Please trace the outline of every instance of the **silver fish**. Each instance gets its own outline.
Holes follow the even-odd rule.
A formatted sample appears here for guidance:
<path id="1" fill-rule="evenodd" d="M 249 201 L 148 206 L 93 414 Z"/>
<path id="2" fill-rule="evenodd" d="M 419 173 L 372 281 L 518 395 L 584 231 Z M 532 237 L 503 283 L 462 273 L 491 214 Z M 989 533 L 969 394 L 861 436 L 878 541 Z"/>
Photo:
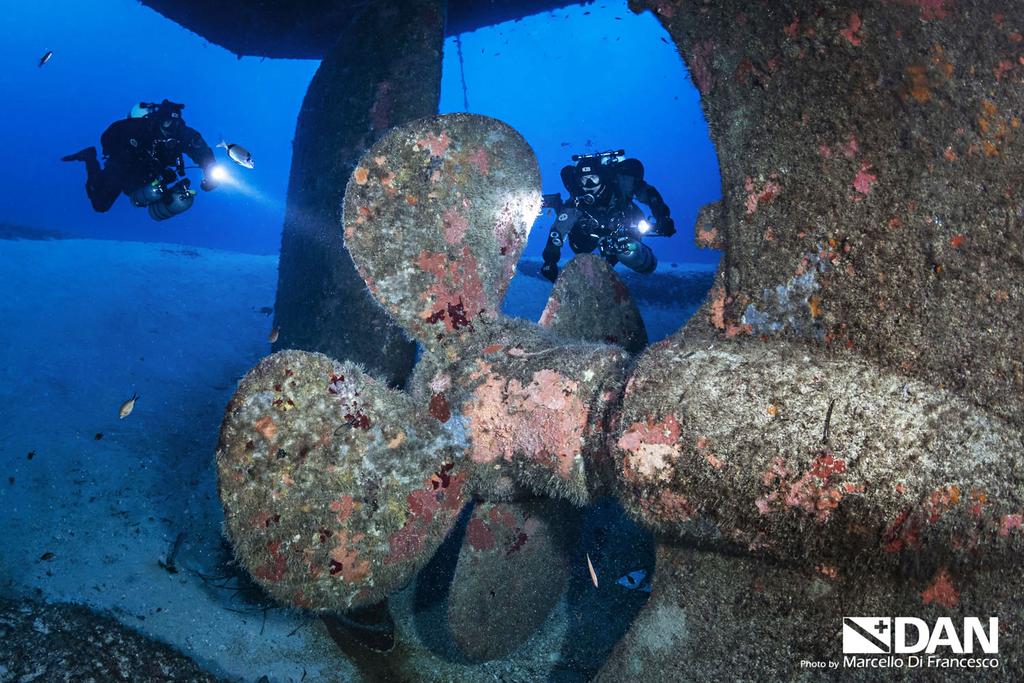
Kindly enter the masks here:
<path id="1" fill-rule="evenodd" d="M 251 153 L 240 145 L 229 143 L 222 139 L 217 146 L 226 150 L 228 155 L 233 161 L 239 165 L 249 169 L 254 169 L 254 161 Z"/>
<path id="2" fill-rule="evenodd" d="M 599 588 L 598 578 L 595 570 L 589 555 L 587 552 L 586 557 L 588 570 L 592 583 L 595 588 Z"/>
<path id="3" fill-rule="evenodd" d="M 119 413 L 119 418 L 123 419 L 131 414 L 134 408 L 136 402 L 139 397 L 136 392 L 133 397 L 126 401 L 120 406 Z"/>
<path id="4" fill-rule="evenodd" d="M 52 58 L 54 53 L 51 49 L 45 53 L 40 59 L 38 65 L 40 68 L 46 64 Z"/>

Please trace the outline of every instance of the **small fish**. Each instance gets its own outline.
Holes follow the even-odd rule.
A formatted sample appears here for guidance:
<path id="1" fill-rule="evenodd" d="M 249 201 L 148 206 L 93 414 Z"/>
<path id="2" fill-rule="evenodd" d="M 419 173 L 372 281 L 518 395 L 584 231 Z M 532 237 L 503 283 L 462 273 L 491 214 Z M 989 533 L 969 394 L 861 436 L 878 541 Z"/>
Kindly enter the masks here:
<path id="1" fill-rule="evenodd" d="M 139 397 L 137 394 L 133 394 L 133 397 L 126 401 L 120 406 L 119 413 L 119 418 L 123 419 L 131 414 Z"/>
<path id="2" fill-rule="evenodd" d="M 622 586 L 628 589 L 633 590 L 641 587 L 646 577 L 646 570 L 640 569 L 628 573 L 617 580 L 617 584 Z"/>
<path id="3" fill-rule="evenodd" d="M 38 62 L 38 67 L 40 68 L 50 61 L 54 54 L 52 50 L 45 52 Z"/>
<path id="4" fill-rule="evenodd" d="M 258 312 L 263 314 L 265 315 L 269 315 L 274 312 L 273 311 L 273 307 L 269 306 L 264 306 L 260 308 L 259 307 Z"/>
<path id="5" fill-rule="evenodd" d="M 35 451 L 33 450 L 34 451 L 29 451 L 27 454 L 27 460 L 31 460 L 33 459 L 35 455 Z"/>
<path id="6" fill-rule="evenodd" d="M 239 165 L 249 169 L 254 169 L 254 161 L 251 153 L 239 145 L 227 143 L 223 138 L 216 146 L 225 149 L 229 157 Z"/>
<path id="7" fill-rule="evenodd" d="M 52 551 L 47 551 L 40 557 L 40 561 L 49 561 L 51 560 L 55 557 L 55 553 L 51 552 Z"/>
<path id="8" fill-rule="evenodd" d="M 595 588 L 599 587 L 598 586 L 598 578 L 589 555 L 587 552 L 586 556 L 588 569 L 591 580 Z"/>
<path id="9" fill-rule="evenodd" d="M 102 439 L 104 435 L 102 435 L 104 434 L 99 432 L 94 435 L 94 440 L 98 440 L 97 441 Z"/>
<path id="10" fill-rule="evenodd" d="M 280 331 L 278 327 L 274 327 L 271 331 L 268 336 L 268 340 L 271 344 L 275 343 L 278 339 L 279 335 L 279 331 Z"/>

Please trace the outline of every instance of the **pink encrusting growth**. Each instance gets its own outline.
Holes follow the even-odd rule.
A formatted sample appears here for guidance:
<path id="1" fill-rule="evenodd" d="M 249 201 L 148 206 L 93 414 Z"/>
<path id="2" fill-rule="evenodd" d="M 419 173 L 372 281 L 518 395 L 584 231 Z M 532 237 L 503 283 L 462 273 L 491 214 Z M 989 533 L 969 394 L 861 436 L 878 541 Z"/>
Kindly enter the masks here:
<path id="1" fill-rule="evenodd" d="M 861 44 L 861 38 L 857 35 L 860 30 L 862 22 L 859 14 L 854 13 L 849 16 L 849 22 L 848 26 L 840 31 L 841 35 L 852 45 L 857 46 Z"/>
<path id="2" fill-rule="evenodd" d="M 775 179 L 770 179 L 759 184 L 755 182 L 749 175 L 745 180 L 744 184 L 744 188 L 747 193 L 745 205 L 747 214 L 752 214 L 756 212 L 759 207 L 772 202 L 778 195 L 782 189 L 780 184 Z"/>
<path id="3" fill-rule="evenodd" d="M 519 380 L 498 374 L 489 363 L 478 361 L 479 373 L 483 381 L 474 391 L 471 399 L 464 408 L 472 438 L 471 458 L 475 463 L 486 463 L 501 459 L 510 462 L 520 455 L 562 479 L 569 479 L 577 467 L 576 459 L 579 454 L 588 420 L 588 410 L 577 395 L 578 382 L 547 368 L 535 372 L 525 386 Z"/>
<path id="4" fill-rule="evenodd" d="M 855 190 L 865 196 L 871 193 L 873 185 L 877 180 L 877 176 L 871 172 L 872 166 L 867 163 L 863 163 L 853 181 L 853 186 Z"/>
<path id="5" fill-rule="evenodd" d="M 1024 515 L 1020 514 L 1007 514 L 1001 520 L 1000 527 L 998 532 L 1000 536 L 1005 537 L 1009 536 L 1012 531 L 1024 529 Z"/>
<path id="6" fill-rule="evenodd" d="M 430 157 L 442 157 L 446 152 L 451 142 L 446 131 L 442 130 L 439 135 L 428 135 L 423 138 L 416 141 L 416 144 L 421 148 L 429 150 Z"/>
<path id="7" fill-rule="evenodd" d="M 710 230 L 698 229 L 696 237 L 699 246 L 706 248 L 720 248 L 720 243 L 717 229 L 713 228 Z"/>
<path id="8" fill-rule="evenodd" d="M 629 454 L 625 457 L 625 474 L 650 479 L 671 480 L 673 468 L 679 456 L 679 451 L 676 445 L 680 434 L 680 427 L 674 415 L 669 414 L 660 422 L 648 421 L 631 425 L 618 440 L 618 447 Z"/>
<path id="9" fill-rule="evenodd" d="M 781 458 L 774 459 L 769 468 L 762 474 L 762 485 L 770 489 L 755 501 L 756 507 L 761 516 L 793 508 L 809 513 L 819 522 L 827 521 L 833 510 L 837 508 L 844 495 L 845 488 L 831 484 L 833 477 L 841 474 L 846 470 L 844 461 L 833 457 L 830 453 L 823 453 L 812 461 L 809 470 L 796 478 Z"/>
<path id="10" fill-rule="evenodd" d="M 446 240 L 453 245 L 460 245 L 469 225 L 468 219 L 457 211 L 451 209 L 443 214 L 443 218 L 445 229 L 444 235 Z"/>
<path id="11" fill-rule="evenodd" d="M 490 170 L 490 166 L 488 158 L 488 154 L 486 150 L 481 148 L 469 156 L 468 160 L 478 171 L 484 175 L 488 174 Z"/>

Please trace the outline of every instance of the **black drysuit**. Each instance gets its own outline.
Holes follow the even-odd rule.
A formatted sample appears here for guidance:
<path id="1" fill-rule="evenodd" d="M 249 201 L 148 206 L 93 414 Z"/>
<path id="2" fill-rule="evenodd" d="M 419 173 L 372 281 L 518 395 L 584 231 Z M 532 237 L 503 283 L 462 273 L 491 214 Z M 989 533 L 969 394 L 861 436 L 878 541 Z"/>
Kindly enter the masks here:
<path id="1" fill-rule="evenodd" d="M 199 133 L 180 122 L 166 130 L 162 128 L 157 118 L 156 117 L 128 118 L 114 122 L 102 134 L 101 141 L 105 163 L 103 169 L 95 158 L 86 159 L 87 171 L 86 191 L 96 212 L 105 212 L 113 205 L 120 193 L 130 194 L 135 190 L 159 178 L 165 183 L 172 183 L 176 176 L 175 170 L 182 154 L 186 155 L 197 165 L 207 171 L 215 162 L 215 154 Z"/>
<path id="2" fill-rule="evenodd" d="M 669 236 L 675 232 L 669 209 L 657 189 L 643 180 L 644 170 L 641 162 L 635 159 L 627 159 L 620 162 L 603 165 L 599 171 L 603 182 L 602 189 L 588 204 L 586 191 L 581 187 L 577 167 L 565 166 L 561 172 L 562 181 L 570 195 L 569 200 L 557 209 L 557 218 L 551 229 L 543 254 L 545 274 L 553 281 L 561 251 L 561 244 L 567 241 L 575 253 L 590 253 L 600 245 L 603 238 L 611 237 L 618 229 L 636 225 L 644 216 L 634 199 L 648 206 L 657 222 L 659 235 Z M 637 250 L 629 255 L 604 255 L 613 264 L 619 262 L 641 273 L 651 273 L 658 263 L 651 249 L 634 236 Z"/>

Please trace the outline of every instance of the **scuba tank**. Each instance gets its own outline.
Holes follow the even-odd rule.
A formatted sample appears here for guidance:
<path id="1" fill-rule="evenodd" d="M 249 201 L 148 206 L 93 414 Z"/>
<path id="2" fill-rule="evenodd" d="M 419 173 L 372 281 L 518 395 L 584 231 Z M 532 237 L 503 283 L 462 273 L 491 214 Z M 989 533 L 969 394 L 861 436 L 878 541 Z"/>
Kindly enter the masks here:
<path id="1" fill-rule="evenodd" d="M 190 189 L 190 181 L 187 177 L 176 184 L 166 189 L 161 201 L 148 204 L 148 211 L 151 218 L 158 221 L 166 220 L 187 210 L 193 205 L 196 192 Z"/>
<path id="2" fill-rule="evenodd" d="M 151 182 L 137 189 L 130 194 L 130 198 L 134 206 L 138 207 L 149 206 L 159 201 L 163 198 L 165 191 L 163 184 L 160 179 L 156 179 Z"/>

